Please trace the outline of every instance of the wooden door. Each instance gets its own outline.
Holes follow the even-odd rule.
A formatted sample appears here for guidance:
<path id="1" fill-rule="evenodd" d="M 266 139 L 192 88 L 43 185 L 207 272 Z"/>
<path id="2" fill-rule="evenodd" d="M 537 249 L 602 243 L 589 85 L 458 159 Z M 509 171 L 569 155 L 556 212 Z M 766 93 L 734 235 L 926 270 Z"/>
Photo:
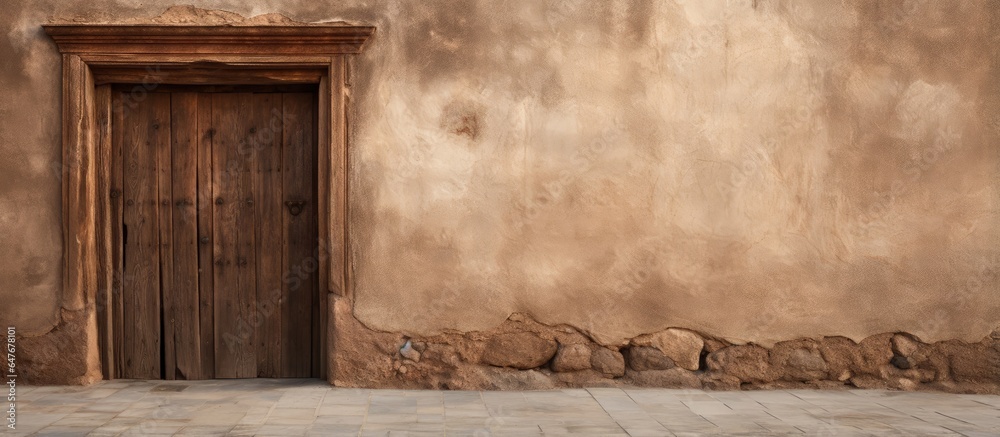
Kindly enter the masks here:
<path id="1" fill-rule="evenodd" d="M 118 219 L 113 227 L 115 286 L 112 295 L 113 342 L 118 378 L 184 379 L 317 376 L 318 334 L 318 267 L 316 175 L 317 134 L 315 89 L 251 87 L 162 87 L 137 97 L 133 87 L 116 87 L 113 118 L 112 215 Z"/>

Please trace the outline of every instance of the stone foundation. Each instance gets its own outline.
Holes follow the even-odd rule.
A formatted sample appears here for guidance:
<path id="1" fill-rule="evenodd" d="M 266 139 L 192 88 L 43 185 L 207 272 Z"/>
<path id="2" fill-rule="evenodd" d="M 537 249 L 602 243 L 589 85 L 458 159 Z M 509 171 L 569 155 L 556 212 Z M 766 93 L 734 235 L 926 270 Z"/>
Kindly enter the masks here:
<path id="1" fill-rule="evenodd" d="M 887 333 L 870 336 L 858 343 L 842 336 L 782 341 L 769 348 L 753 344 L 734 344 L 697 332 L 676 328 L 635 337 L 619 345 L 601 345 L 571 326 L 545 326 L 517 313 L 497 327 L 485 332 L 452 333 L 423 337 L 373 331 L 354 319 L 346 303 L 339 300 L 334 307 L 335 328 L 334 385 L 347 387 L 491 390 L 544 389 L 567 387 L 633 386 L 725 390 L 805 388 L 822 389 L 862 388 L 867 389 L 932 390 L 961 393 L 1000 393 L 1000 331 L 975 344 L 953 340 L 927 344 L 906 333 Z"/>
<path id="2" fill-rule="evenodd" d="M 870 336 L 858 343 L 842 336 L 782 341 L 769 348 L 753 344 L 738 344 L 678 327 L 639 336 L 617 345 L 602 345 L 572 326 L 546 326 L 518 313 L 490 331 L 454 332 L 424 337 L 370 330 L 352 315 L 350 303 L 343 299 L 331 299 L 331 384 L 344 387 L 482 390 L 547 389 L 567 387 L 633 386 L 722 390 L 804 388 L 824 389 L 869 388 L 1000 394 L 1000 330 L 974 344 L 955 340 L 926 343 L 907 333 L 886 333 Z M 78 311 L 62 310 L 61 323 L 46 335 L 18 338 L 18 364 L 21 380 L 31 384 L 88 384 L 101 380 L 92 307 Z"/>

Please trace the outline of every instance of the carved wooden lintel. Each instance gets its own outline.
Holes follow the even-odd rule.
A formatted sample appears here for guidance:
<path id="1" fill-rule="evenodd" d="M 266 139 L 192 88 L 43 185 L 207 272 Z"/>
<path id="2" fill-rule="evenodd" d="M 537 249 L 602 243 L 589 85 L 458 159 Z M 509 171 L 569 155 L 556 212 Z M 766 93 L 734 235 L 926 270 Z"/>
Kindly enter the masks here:
<path id="1" fill-rule="evenodd" d="M 59 24 L 42 25 L 46 32 L 56 43 L 62 54 L 103 54 L 122 55 L 145 54 L 226 54 L 250 56 L 272 55 L 331 55 L 360 53 L 364 45 L 374 32 L 374 27 L 337 24 L 269 25 L 250 26 L 238 25 L 144 25 L 122 24 Z"/>

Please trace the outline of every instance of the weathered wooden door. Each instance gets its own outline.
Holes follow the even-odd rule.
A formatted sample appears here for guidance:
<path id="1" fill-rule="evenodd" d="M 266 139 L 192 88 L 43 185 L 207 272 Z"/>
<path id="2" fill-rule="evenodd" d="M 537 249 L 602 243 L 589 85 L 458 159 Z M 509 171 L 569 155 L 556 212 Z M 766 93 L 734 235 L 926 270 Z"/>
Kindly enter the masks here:
<path id="1" fill-rule="evenodd" d="M 117 217 L 112 234 L 116 279 L 112 293 L 112 319 L 116 376 L 121 378 L 184 379 L 318 376 L 319 368 L 317 251 L 316 170 L 317 139 L 315 90 L 302 88 L 224 87 L 160 87 L 153 91 L 137 93 L 138 87 L 118 86 L 114 95 L 113 142 L 112 217 Z"/>

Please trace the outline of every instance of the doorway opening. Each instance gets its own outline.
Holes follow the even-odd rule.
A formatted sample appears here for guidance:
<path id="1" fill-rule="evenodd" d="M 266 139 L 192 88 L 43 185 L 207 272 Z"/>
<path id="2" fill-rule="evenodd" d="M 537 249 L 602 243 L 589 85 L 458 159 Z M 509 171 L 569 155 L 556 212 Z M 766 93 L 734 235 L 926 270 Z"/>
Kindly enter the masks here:
<path id="1" fill-rule="evenodd" d="M 224 336 L 230 340 L 277 335 L 282 345 L 308 351 L 308 359 L 297 355 L 296 368 L 332 382 L 337 378 L 331 332 L 335 307 L 352 304 L 351 270 L 348 264 L 348 107 L 350 97 L 349 58 L 361 52 L 376 28 L 342 23 L 293 23 L 230 26 L 213 24 L 126 24 L 59 22 L 42 26 L 62 53 L 62 211 L 64 240 L 62 308 L 86 312 L 92 321 L 78 334 L 86 347 L 81 373 L 88 378 L 138 377 L 199 379 L 281 374 L 289 369 L 283 356 L 279 362 L 259 357 L 258 346 L 226 349 Z M 260 300 L 256 281 L 273 281 L 274 275 L 260 274 L 258 264 L 274 252 L 258 245 L 257 237 L 277 239 L 266 232 L 292 232 L 281 218 L 281 226 L 257 227 L 257 191 L 250 197 L 244 187 L 256 187 L 249 165 L 235 151 L 234 171 L 216 170 L 202 162 L 210 157 L 201 144 L 206 132 L 199 133 L 202 118 L 211 121 L 216 117 L 215 104 L 236 109 L 225 113 L 234 126 L 243 126 L 231 132 L 211 131 L 210 140 L 238 143 L 248 137 L 256 94 L 281 94 L 283 119 L 286 95 L 311 94 L 312 175 L 289 182 L 311 184 L 310 198 L 287 198 L 283 169 L 281 194 L 264 194 L 281 200 L 282 214 L 315 220 L 315 255 L 302 261 L 300 269 L 281 273 L 281 282 L 316 284 L 307 322 L 267 331 L 260 325 L 280 323 L 265 316 L 284 306 L 268 306 L 274 299 L 283 304 L 291 295 Z M 161 156 L 167 148 L 144 148 L 125 169 L 125 135 L 143 139 L 169 134 L 169 159 Z M 240 183 L 219 186 L 225 196 L 204 197 L 202 178 L 229 175 Z M 125 131 L 113 102 L 146 104 Z M 177 138 L 196 136 L 194 155 L 173 149 Z M 179 180 L 175 188 L 174 159 L 177 167 L 195 175 L 193 196 L 190 178 Z M 129 102 L 123 102 L 120 84 L 139 86 Z M 144 183 L 125 189 L 126 174 L 143 175 Z M 171 266 L 162 267 L 160 239 L 163 234 Z M 172 283 L 199 282 L 197 300 L 191 290 Z M 231 148 L 211 147 L 212 161 Z M 174 224 L 188 209 L 194 221 Z M 189 310 L 197 302 L 198 321 L 195 325 Z M 174 114 L 193 122 L 171 123 Z M 248 85 L 271 85 L 270 89 L 240 88 Z M 170 100 L 169 111 L 153 102 Z M 213 220 L 216 211 L 233 220 Z M 210 101 L 212 116 L 199 108 Z M 206 244 L 200 231 L 212 229 Z M 188 345 L 197 340 L 199 356 Z M 189 126 L 174 136 L 174 126 Z M 143 290 L 127 296 L 125 288 Z M 211 85 L 207 88 L 181 88 L 182 86 Z M 216 284 L 226 288 L 218 298 Z M 211 259 L 211 276 L 204 271 Z"/>

